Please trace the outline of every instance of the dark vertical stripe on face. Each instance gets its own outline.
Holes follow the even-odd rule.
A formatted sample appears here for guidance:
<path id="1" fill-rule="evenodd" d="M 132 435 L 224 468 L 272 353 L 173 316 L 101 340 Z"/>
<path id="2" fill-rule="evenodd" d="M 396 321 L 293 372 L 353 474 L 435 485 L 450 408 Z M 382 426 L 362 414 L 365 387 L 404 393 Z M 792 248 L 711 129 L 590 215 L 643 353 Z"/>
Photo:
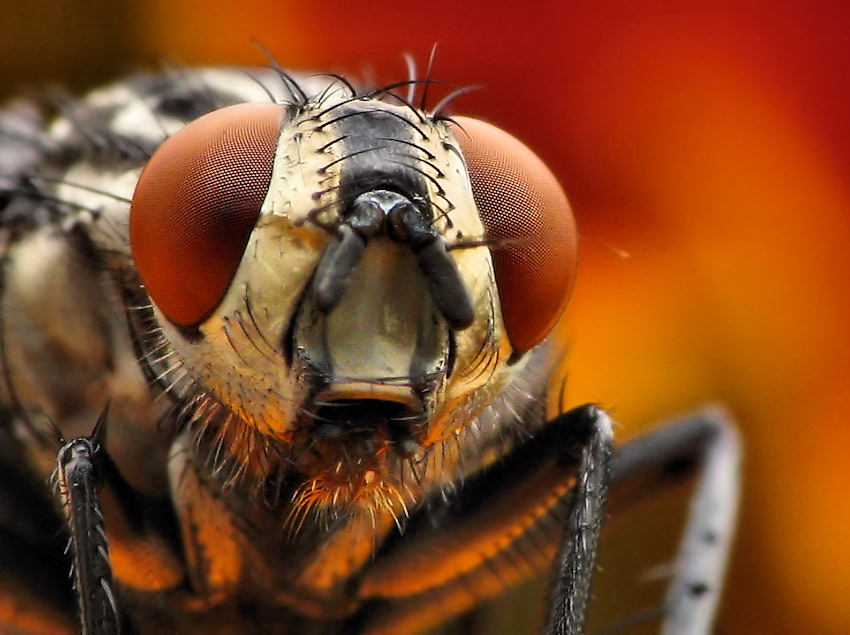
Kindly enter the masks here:
<path id="1" fill-rule="evenodd" d="M 408 197 L 427 214 L 429 219 L 433 217 L 424 176 L 418 171 L 426 168 L 418 151 L 409 144 L 422 137 L 413 124 L 402 119 L 398 114 L 361 102 L 339 109 L 338 114 L 342 118 L 334 124 L 338 136 L 344 137 L 342 159 L 340 163 L 340 205 L 343 212 L 348 204 L 361 193 L 375 189 L 386 189 L 398 192 Z"/>

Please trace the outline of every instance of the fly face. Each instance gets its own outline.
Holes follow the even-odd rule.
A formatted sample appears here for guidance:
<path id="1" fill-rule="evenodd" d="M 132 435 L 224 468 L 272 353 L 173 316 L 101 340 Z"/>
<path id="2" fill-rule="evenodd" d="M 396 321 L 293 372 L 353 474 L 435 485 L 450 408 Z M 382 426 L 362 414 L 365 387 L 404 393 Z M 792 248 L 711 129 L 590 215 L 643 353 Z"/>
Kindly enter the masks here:
<path id="1" fill-rule="evenodd" d="M 524 354 L 546 336 L 570 295 L 575 263 L 575 234 L 568 203 L 552 175 L 526 147 L 496 128 L 472 119 L 439 120 L 415 109 L 352 96 L 338 87 L 298 106 L 244 104 L 214 112 L 190 124 L 163 143 L 141 174 L 132 205 L 129 235 L 135 261 L 152 303 L 158 331 L 138 334 L 149 366 L 159 381 L 180 402 L 198 430 L 210 423 L 230 431 L 231 477 L 248 472 L 258 484 L 285 463 L 304 476 L 302 491 L 310 504 L 336 513 L 354 501 L 394 515 L 417 495 L 401 484 L 403 471 L 478 419 L 525 364 Z M 458 468 L 442 465 L 445 474 L 419 475 L 417 489 L 428 479 L 450 481 Z M 255 447 L 273 448 L 259 459 Z M 511 176 L 510 186 L 494 180 Z"/>

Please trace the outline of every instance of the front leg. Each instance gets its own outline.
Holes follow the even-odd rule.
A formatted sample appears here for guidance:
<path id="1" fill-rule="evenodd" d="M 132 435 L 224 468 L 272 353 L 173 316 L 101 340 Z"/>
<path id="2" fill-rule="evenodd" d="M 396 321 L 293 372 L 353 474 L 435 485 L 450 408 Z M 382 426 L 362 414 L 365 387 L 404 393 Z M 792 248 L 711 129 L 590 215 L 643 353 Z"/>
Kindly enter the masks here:
<path id="1" fill-rule="evenodd" d="M 584 406 L 557 417 L 495 464 L 464 482 L 449 504 L 436 512 L 427 508 L 416 515 L 407 534 L 380 553 L 374 566 L 365 574 L 360 589 L 366 607 L 345 632 L 388 633 L 420 632 L 471 608 L 555 562 L 556 576 L 552 603 L 544 633 L 561 635 L 583 633 L 607 486 L 613 509 L 617 512 L 697 474 L 699 480 L 680 554 L 676 573 L 660 615 L 664 634 L 704 635 L 711 631 L 733 532 L 737 503 L 740 450 L 733 425 L 719 411 L 709 411 L 672 423 L 619 449 L 608 466 L 611 443 L 611 420 L 596 406 Z"/>
<path id="2" fill-rule="evenodd" d="M 594 572 L 600 532 L 605 510 L 605 501 L 609 478 L 612 440 L 612 428 L 610 419 L 605 412 L 591 405 L 578 408 L 570 413 L 584 437 L 583 447 L 567 525 L 563 536 L 561 550 L 557 562 L 557 572 L 549 620 L 545 630 L 546 635 L 564 635 L 583 632 L 590 595 L 591 578 Z"/>
<path id="3" fill-rule="evenodd" d="M 97 431 L 101 429 L 106 416 L 105 411 L 99 420 L 91 437 L 80 437 L 65 444 L 59 452 L 57 470 L 60 496 L 65 509 L 70 536 L 70 549 L 72 553 L 74 583 L 78 598 L 79 615 L 82 633 L 86 635 L 108 635 L 120 632 L 119 619 L 114 590 L 103 515 L 97 493 L 97 455 L 100 447 L 96 439 Z"/>
<path id="4" fill-rule="evenodd" d="M 606 413 L 594 406 L 584 406 L 557 417 L 490 467 L 465 481 L 447 506 L 437 508 L 425 506 L 413 519 L 405 535 L 384 549 L 361 582 L 360 595 L 367 603 L 363 612 L 344 632 L 387 633 L 420 632 L 501 593 L 508 587 L 552 565 L 563 535 L 557 586 L 560 600 L 554 604 L 548 633 L 580 632 L 583 627 L 601 522 L 611 445 L 611 422 Z"/>
<path id="5" fill-rule="evenodd" d="M 58 454 L 56 474 L 70 538 L 69 545 L 72 556 L 74 585 L 78 602 L 78 617 L 82 633 L 89 635 L 111 635 L 130 630 L 139 630 L 138 621 L 129 617 L 132 612 L 122 605 L 118 587 L 129 592 L 137 600 L 180 588 L 185 578 L 185 568 L 173 549 L 173 540 L 169 540 L 172 524 L 155 503 L 145 502 L 122 478 L 102 444 L 106 413 L 101 414 L 92 436 L 76 438 L 64 445 Z"/>

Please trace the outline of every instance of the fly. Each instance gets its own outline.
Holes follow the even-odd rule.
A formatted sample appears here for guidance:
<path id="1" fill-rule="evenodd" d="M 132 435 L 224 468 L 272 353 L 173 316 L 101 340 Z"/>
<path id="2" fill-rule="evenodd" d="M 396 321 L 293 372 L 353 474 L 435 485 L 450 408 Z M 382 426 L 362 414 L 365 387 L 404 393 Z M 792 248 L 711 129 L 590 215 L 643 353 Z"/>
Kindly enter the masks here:
<path id="1" fill-rule="evenodd" d="M 705 633 L 711 629 L 736 512 L 738 447 L 734 430 L 718 410 L 693 415 L 614 451 L 610 417 L 592 404 L 546 419 L 547 386 L 562 354 L 551 332 L 573 293 L 578 237 L 568 200 L 552 171 L 517 138 L 481 120 L 428 110 L 412 79 L 405 97 L 390 88 L 360 92 L 336 76 L 295 77 L 280 70 L 187 70 L 131 78 L 59 106 L 60 116 L 46 125 L 32 106 L 16 103 L 0 114 L 0 236 L 3 261 L 0 336 L 3 378 L 0 465 L 0 551 L 11 587 L 0 589 L 0 625 L 14 632 L 69 632 L 79 619 L 85 633 L 165 632 L 412 633 L 435 627 L 541 570 L 552 569 L 555 581 L 545 633 L 582 633 L 607 491 L 616 499 L 635 480 L 646 496 L 690 474 L 699 474 L 693 511 L 661 621 L 665 633 Z M 55 573 L 67 563 L 53 537 L 62 523 L 71 538 L 75 593 Z M 43 484 L 58 462 L 59 496 Z M 71 442 L 59 452 L 49 421 Z M 55 502 L 65 503 L 64 523 Z"/>

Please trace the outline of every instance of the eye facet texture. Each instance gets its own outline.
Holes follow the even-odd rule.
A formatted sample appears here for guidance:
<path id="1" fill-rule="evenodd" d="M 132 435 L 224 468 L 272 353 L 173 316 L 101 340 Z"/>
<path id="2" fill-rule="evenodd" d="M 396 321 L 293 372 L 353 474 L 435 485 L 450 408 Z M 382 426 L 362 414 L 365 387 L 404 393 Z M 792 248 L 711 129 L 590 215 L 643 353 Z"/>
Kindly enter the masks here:
<path id="1" fill-rule="evenodd" d="M 494 126 L 476 119 L 455 116 L 455 134 L 466 160 L 474 198 L 488 237 L 495 240 L 492 255 L 503 316 L 509 340 L 516 351 L 522 353 L 539 343 L 554 326 L 569 301 L 574 284 L 577 259 L 577 237 L 575 223 L 566 195 L 551 171 L 532 151 L 514 137 Z"/>
<path id="2" fill-rule="evenodd" d="M 270 104 L 237 104 L 212 112 L 190 123 L 166 140 L 155 152 L 141 174 L 132 200 L 129 229 L 131 249 L 141 277 L 152 300 L 168 319 L 181 326 L 196 326 L 208 317 L 220 304 L 233 278 L 269 187 L 276 147 L 286 109 L 282 105 Z"/>

